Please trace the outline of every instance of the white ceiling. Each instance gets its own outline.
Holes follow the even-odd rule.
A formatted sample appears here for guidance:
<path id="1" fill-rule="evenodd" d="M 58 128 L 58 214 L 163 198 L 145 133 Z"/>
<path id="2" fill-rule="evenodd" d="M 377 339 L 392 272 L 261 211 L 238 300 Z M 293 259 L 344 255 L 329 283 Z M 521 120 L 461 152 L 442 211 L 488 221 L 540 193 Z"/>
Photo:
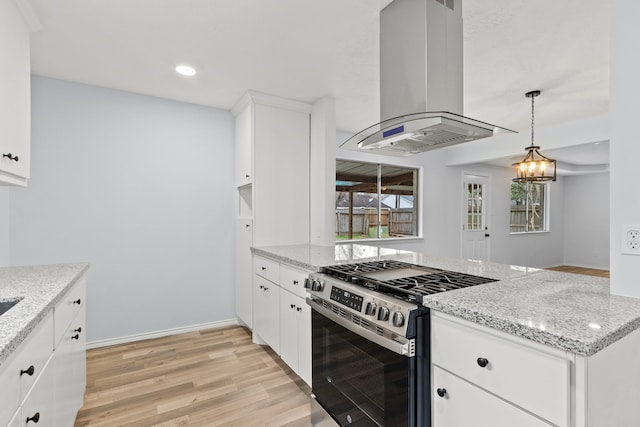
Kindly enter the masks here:
<path id="1" fill-rule="evenodd" d="M 326 96 L 335 97 L 337 128 L 347 131 L 357 131 L 379 121 L 378 11 L 391 0 L 91 0 L 30 0 L 44 28 L 32 35 L 32 70 L 35 74 L 228 109 L 249 89 L 307 102 Z M 530 102 L 523 93 L 539 88 L 543 94 L 536 99 L 536 128 L 606 114 L 609 109 L 609 0 L 463 0 L 465 115 L 525 133 L 530 130 Z M 199 72 L 195 78 L 177 76 L 173 67 L 180 63 L 192 64 Z"/>

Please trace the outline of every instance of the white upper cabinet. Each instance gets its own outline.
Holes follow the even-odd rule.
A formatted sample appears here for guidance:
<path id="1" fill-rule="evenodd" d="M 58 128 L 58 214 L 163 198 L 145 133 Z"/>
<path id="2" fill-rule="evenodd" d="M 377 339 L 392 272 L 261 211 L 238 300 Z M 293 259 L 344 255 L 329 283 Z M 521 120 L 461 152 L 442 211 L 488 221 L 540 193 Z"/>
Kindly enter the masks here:
<path id="1" fill-rule="evenodd" d="M 26 186 L 30 168 L 30 36 L 29 29 L 16 2 L 10 0 L 0 1 L 0 181 L 0 185 L 15 185 Z"/>
<path id="2" fill-rule="evenodd" d="M 253 171 L 252 164 L 253 160 L 252 153 L 253 129 L 252 123 L 253 111 L 253 105 L 249 104 L 241 111 L 236 115 L 235 126 L 235 181 L 236 187 L 240 187 L 249 184 L 253 183 Z"/>

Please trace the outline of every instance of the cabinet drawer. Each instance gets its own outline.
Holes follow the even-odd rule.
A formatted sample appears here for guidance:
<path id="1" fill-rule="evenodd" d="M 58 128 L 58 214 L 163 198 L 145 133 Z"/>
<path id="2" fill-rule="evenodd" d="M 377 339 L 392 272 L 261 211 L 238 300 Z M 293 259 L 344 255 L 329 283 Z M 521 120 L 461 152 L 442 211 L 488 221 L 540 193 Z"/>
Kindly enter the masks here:
<path id="1" fill-rule="evenodd" d="M 14 373 L 20 377 L 20 400 L 23 399 L 43 371 L 53 351 L 53 312 L 51 309 L 49 312 L 36 328 L 32 331 L 27 339 L 19 346 L 16 360 L 20 362 L 14 365 Z"/>
<path id="2" fill-rule="evenodd" d="M 78 281 L 63 297 L 56 305 L 54 310 L 55 322 L 55 345 L 57 346 L 65 332 L 77 314 L 86 302 L 86 280 L 83 275 Z"/>
<path id="3" fill-rule="evenodd" d="M 467 325 L 464 321 L 446 319 L 432 314 L 432 363 L 443 368 L 480 387 L 532 412 L 557 425 L 563 427 L 568 425 L 570 396 L 569 391 L 569 361 L 559 356 L 541 351 L 534 344 L 530 347 L 490 333 L 488 328 Z M 487 366 L 482 367 L 485 361 Z"/>
<path id="4" fill-rule="evenodd" d="M 259 257 L 254 257 L 253 262 L 253 269 L 254 273 L 262 277 L 275 283 L 279 283 L 279 263 L 265 258 Z"/>
<path id="5" fill-rule="evenodd" d="M 20 403 L 20 368 L 17 366 L 23 366 L 15 356 L 17 354 L 12 354 L 0 367 L 0 426 L 4 426 L 18 407 Z"/>
<path id="6" fill-rule="evenodd" d="M 42 374 L 36 381 L 24 400 L 21 408 L 23 420 L 23 424 L 18 424 L 26 427 L 35 426 L 56 426 L 54 415 L 55 410 L 54 375 L 54 370 L 49 364 L 44 367 Z M 26 421 L 30 419 L 33 421 Z"/>
<path id="7" fill-rule="evenodd" d="M 305 298 L 307 293 L 304 288 L 304 281 L 309 273 L 303 270 L 296 269 L 285 265 L 280 265 L 280 286 L 298 296 Z"/>
<path id="8" fill-rule="evenodd" d="M 434 426 L 459 427 L 480 426 L 503 427 L 549 427 L 552 426 L 520 409 L 461 379 L 437 367 L 433 367 L 433 385 L 432 389 L 433 409 L 432 417 Z M 443 396 L 438 395 L 439 391 Z"/>

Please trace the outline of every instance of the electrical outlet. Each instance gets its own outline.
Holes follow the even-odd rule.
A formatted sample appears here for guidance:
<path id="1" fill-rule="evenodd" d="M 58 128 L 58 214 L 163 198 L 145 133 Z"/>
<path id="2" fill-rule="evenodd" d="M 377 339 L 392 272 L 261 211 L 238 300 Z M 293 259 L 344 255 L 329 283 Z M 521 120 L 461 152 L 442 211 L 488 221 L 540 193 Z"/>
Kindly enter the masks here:
<path id="1" fill-rule="evenodd" d="M 640 224 L 626 224 L 622 226 L 622 235 L 621 250 L 622 254 L 636 255 L 640 255 Z"/>

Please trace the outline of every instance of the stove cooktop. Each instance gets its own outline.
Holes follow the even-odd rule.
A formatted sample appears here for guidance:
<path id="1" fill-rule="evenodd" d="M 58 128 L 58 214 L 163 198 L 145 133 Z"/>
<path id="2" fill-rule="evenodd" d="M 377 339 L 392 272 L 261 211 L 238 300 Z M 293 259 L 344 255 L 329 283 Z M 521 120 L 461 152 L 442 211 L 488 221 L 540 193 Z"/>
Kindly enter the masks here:
<path id="1" fill-rule="evenodd" d="M 337 279 L 355 284 L 371 290 L 388 294 L 407 301 L 422 303 L 424 296 L 473 286 L 498 281 L 494 279 L 461 273 L 416 265 L 400 261 L 391 260 L 389 261 L 377 261 L 354 264 L 346 264 L 323 267 L 322 272 Z"/>

